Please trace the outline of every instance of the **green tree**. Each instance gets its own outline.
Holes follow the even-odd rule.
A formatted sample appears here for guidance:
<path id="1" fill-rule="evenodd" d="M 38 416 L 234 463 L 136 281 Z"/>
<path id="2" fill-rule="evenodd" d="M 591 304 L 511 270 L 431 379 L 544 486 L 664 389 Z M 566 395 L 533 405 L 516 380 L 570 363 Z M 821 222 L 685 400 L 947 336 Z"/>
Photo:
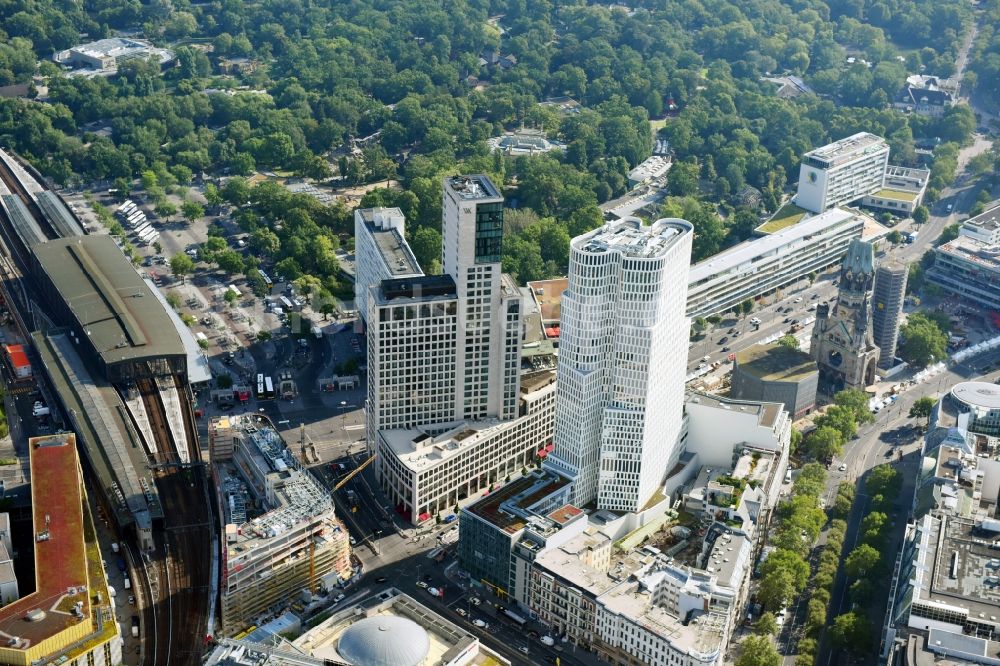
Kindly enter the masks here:
<path id="1" fill-rule="evenodd" d="M 218 206 L 224 202 L 224 199 L 219 189 L 212 183 L 207 183 L 204 188 L 204 195 L 207 203 L 211 206 Z"/>
<path id="2" fill-rule="evenodd" d="M 433 262 L 440 259 L 442 239 L 441 235 L 437 230 L 430 227 L 420 227 L 414 232 L 412 240 L 411 247 L 417 260 L 421 267 L 425 272 L 429 272 L 428 269 Z"/>
<path id="3" fill-rule="evenodd" d="M 921 225 L 927 222 L 929 218 L 929 211 L 926 206 L 920 205 L 915 208 L 912 215 L 914 222 Z"/>
<path id="4" fill-rule="evenodd" d="M 806 449 L 812 456 L 818 460 L 826 460 L 831 459 L 839 455 L 843 448 L 845 442 L 842 433 L 833 427 L 827 426 L 823 426 L 812 431 L 806 439 Z"/>
<path id="5" fill-rule="evenodd" d="M 872 640 L 872 630 L 871 623 L 863 613 L 853 611 L 836 617 L 830 630 L 830 638 L 837 647 L 856 654 L 862 654 L 870 651 Z"/>
<path id="6" fill-rule="evenodd" d="M 156 204 L 155 211 L 157 215 L 165 219 L 169 218 L 178 213 L 177 206 L 168 200 L 164 199 Z"/>
<path id="7" fill-rule="evenodd" d="M 220 191 L 221 196 L 229 203 L 235 206 L 243 206 L 249 202 L 251 194 L 251 189 L 249 183 L 245 178 L 237 176 L 227 180 Z"/>
<path id="8" fill-rule="evenodd" d="M 946 358 L 947 337 L 937 324 L 922 313 L 916 313 L 909 316 L 908 321 L 901 328 L 900 335 L 902 342 L 900 346 L 900 354 L 906 361 L 918 367 L 924 367 L 934 362 Z"/>
<path id="9" fill-rule="evenodd" d="M 774 615 L 770 612 L 765 612 L 754 625 L 753 628 L 754 633 L 764 636 L 773 636 L 777 634 L 779 628 Z"/>
<path id="10" fill-rule="evenodd" d="M 902 481 L 900 474 L 890 465 L 884 464 L 874 467 L 869 473 L 865 482 L 865 486 L 868 493 L 871 496 L 881 495 L 886 496 L 895 497 L 901 487 Z"/>
<path id="11" fill-rule="evenodd" d="M 959 236 L 960 226 L 957 222 L 956 224 L 947 225 L 942 231 L 939 237 L 934 242 L 935 246 L 940 246 L 953 240 Z M 977 213 L 973 213 L 974 216 Z"/>
<path id="12" fill-rule="evenodd" d="M 782 658 L 775 648 L 771 639 L 766 636 L 759 635 L 747 637 L 741 644 L 741 654 L 736 660 L 736 666 L 780 666 Z"/>
<path id="13" fill-rule="evenodd" d="M 851 438 L 856 434 L 857 426 L 853 409 L 836 405 L 827 408 L 824 414 L 814 419 L 814 424 L 819 428 L 826 426 L 832 427 L 840 432 L 845 441 Z"/>
<path id="14" fill-rule="evenodd" d="M 893 230 L 887 235 L 887 239 L 891 244 L 896 245 L 902 243 L 903 239 L 901 232 L 897 230 Z"/>
<path id="15" fill-rule="evenodd" d="M 931 396 L 924 396 L 917 399 L 911 407 L 909 411 L 909 417 L 914 418 L 922 418 L 929 419 L 936 404 L 936 401 Z"/>
<path id="16" fill-rule="evenodd" d="M 183 279 L 184 277 L 192 272 L 195 266 L 194 262 L 191 257 L 184 253 L 180 253 L 173 256 L 170 261 L 170 265 L 172 274 Z"/>
<path id="17" fill-rule="evenodd" d="M 205 215 L 205 211 L 202 205 L 192 200 L 185 200 L 180 207 L 183 215 L 189 222 L 193 222 Z"/>
<path id="18" fill-rule="evenodd" d="M 752 312 L 754 307 L 754 301 L 748 298 L 740 303 L 740 312 L 744 317 Z"/>
<path id="19" fill-rule="evenodd" d="M 243 272 L 244 268 L 244 263 L 243 256 L 238 252 L 234 250 L 225 250 L 215 255 L 215 260 L 220 269 L 230 274 L 235 274 Z"/>
<path id="20" fill-rule="evenodd" d="M 844 565 L 846 574 L 852 579 L 857 579 L 867 576 L 874 575 L 880 564 L 881 558 L 879 551 L 867 544 L 861 544 L 848 555 Z"/>
<path id="21" fill-rule="evenodd" d="M 237 301 L 239 297 L 236 292 L 227 289 L 224 293 L 224 298 L 227 304 L 231 306 Z"/>
<path id="22" fill-rule="evenodd" d="M 778 339 L 777 344 L 787 348 L 796 350 L 800 348 L 800 344 L 798 339 L 793 335 L 787 334 Z"/>
<path id="23" fill-rule="evenodd" d="M 789 572 L 792 576 L 794 588 L 796 593 L 804 589 L 809 577 L 809 565 L 797 552 L 781 549 L 776 549 L 770 553 L 760 566 L 761 575 L 766 576 L 779 570 Z"/>
<path id="24" fill-rule="evenodd" d="M 762 577 L 758 590 L 758 597 L 767 609 L 777 610 L 785 607 L 789 599 L 793 598 L 796 593 L 795 576 L 792 572 L 777 569 Z"/>
<path id="25" fill-rule="evenodd" d="M 855 422 L 859 424 L 874 422 L 874 415 L 868 407 L 869 401 L 869 395 L 863 391 L 856 389 L 844 389 L 835 394 L 833 400 L 835 404 L 850 410 L 854 417 Z"/>

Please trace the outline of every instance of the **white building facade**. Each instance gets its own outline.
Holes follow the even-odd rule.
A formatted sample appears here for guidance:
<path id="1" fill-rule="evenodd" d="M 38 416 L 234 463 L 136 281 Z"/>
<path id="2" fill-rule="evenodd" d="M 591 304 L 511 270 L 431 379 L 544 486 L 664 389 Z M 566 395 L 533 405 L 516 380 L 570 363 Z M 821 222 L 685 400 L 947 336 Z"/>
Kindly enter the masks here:
<path id="1" fill-rule="evenodd" d="M 386 495 L 400 513 L 416 524 L 440 514 L 442 518 L 463 500 L 489 491 L 533 462 L 552 440 L 556 390 L 552 371 L 546 371 L 547 381 L 526 389 L 521 399 L 521 417 L 505 420 L 460 421 L 444 433 L 434 435 L 425 428 L 402 430 L 379 430 L 377 436 L 377 454 L 381 462 L 381 484 Z"/>
<path id="2" fill-rule="evenodd" d="M 461 416 L 467 419 L 495 418 L 510 419 L 516 415 L 520 361 L 520 292 L 502 279 L 501 250 L 503 235 L 503 196 L 486 175 L 446 177 L 444 184 L 442 238 L 442 264 L 444 273 L 453 277 L 457 288 L 459 330 L 457 388 L 457 402 Z"/>
<path id="3" fill-rule="evenodd" d="M 368 375 L 366 417 L 369 445 L 374 446 L 379 429 L 401 429 L 452 423 L 460 419 L 456 411 L 458 308 L 455 284 L 450 275 L 384 280 L 370 291 L 368 305 L 369 316 L 367 340 Z"/>
<path id="4" fill-rule="evenodd" d="M 727 311 L 748 298 L 752 299 L 783 287 L 812 273 L 840 263 L 852 239 L 860 238 L 864 227 L 864 218 L 856 212 L 837 208 L 812 217 L 769 235 L 742 243 L 717 254 L 691 267 L 688 277 L 687 314 L 690 318 L 705 317 Z"/>
<path id="5" fill-rule="evenodd" d="M 355 306 L 362 318 L 367 322 L 368 291 L 385 279 L 423 276 L 422 270 L 405 239 L 405 217 L 399 208 L 370 208 L 354 210 L 355 234 Z"/>
<path id="6" fill-rule="evenodd" d="M 546 461 L 552 468 L 574 479 L 573 502 L 580 506 L 596 500 L 600 508 L 638 512 L 661 485 L 666 471 L 679 455 L 687 348 L 678 342 L 687 339 L 689 322 L 685 314 L 687 276 L 693 232 L 688 221 L 663 218 L 647 228 L 636 217 L 609 223 L 571 241 L 569 285 L 562 299 L 555 451 Z"/>
<path id="7" fill-rule="evenodd" d="M 849 203 L 882 189 L 889 155 L 889 146 L 883 138 L 866 132 L 861 132 L 806 153 L 801 160 L 798 191 L 794 201 L 800 207 L 815 213 L 820 213 L 834 207 Z"/>

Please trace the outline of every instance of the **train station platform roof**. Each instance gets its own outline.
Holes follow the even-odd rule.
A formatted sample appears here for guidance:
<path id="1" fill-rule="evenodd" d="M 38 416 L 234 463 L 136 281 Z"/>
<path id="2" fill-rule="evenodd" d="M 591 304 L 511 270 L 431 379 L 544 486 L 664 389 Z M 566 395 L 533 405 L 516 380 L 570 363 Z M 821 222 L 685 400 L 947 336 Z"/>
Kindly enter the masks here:
<path id="1" fill-rule="evenodd" d="M 178 313 L 170 306 L 162 292 L 155 288 L 149 279 L 145 280 L 155 296 L 160 299 L 164 308 L 174 325 L 182 342 L 187 358 L 187 379 L 190 384 L 195 385 L 210 382 L 212 378 L 212 374 L 208 360 L 203 350 L 199 345 L 191 328 L 183 323 Z"/>
<path id="2" fill-rule="evenodd" d="M 138 529 L 150 528 L 152 520 L 163 520 L 163 511 L 142 441 L 132 424 L 123 401 L 112 385 L 91 373 L 84 364 L 69 336 L 59 330 L 46 334 L 36 331 L 32 336 L 43 365 L 71 426 L 80 437 L 89 463 L 105 490 L 105 494 L 110 500 L 118 522 L 121 527 L 135 522 Z"/>
<path id="3" fill-rule="evenodd" d="M 73 318 L 75 326 L 106 367 L 121 363 L 149 361 L 185 355 L 184 346 L 165 308 L 110 236 L 94 235 L 54 240 L 38 246 L 35 255 L 39 268 L 58 294 L 48 293 L 49 298 L 62 300 Z"/>

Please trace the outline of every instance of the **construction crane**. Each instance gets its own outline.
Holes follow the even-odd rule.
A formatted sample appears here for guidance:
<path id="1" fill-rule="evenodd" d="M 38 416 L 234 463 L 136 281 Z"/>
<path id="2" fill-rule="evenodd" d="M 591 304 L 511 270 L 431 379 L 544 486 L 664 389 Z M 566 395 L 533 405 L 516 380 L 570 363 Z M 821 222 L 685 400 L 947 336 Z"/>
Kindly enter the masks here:
<path id="1" fill-rule="evenodd" d="M 352 479 L 355 476 L 366 468 L 370 464 L 373 462 L 376 456 L 372 455 L 355 469 L 348 474 L 333 487 L 331 492 L 336 492 Z"/>
<path id="2" fill-rule="evenodd" d="M 315 566 L 315 538 L 310 540 L 309 551 L 309 589 L 312 594 L 316 594 L 317 590 L 317 584 Z M 331 490 L 331 494 L 336 492 L 340 489 L 355 476 L 366 468 L 375 459 L 375 455 L 372 455 L 355 469 L 348 474 L 335 485 Z"/>

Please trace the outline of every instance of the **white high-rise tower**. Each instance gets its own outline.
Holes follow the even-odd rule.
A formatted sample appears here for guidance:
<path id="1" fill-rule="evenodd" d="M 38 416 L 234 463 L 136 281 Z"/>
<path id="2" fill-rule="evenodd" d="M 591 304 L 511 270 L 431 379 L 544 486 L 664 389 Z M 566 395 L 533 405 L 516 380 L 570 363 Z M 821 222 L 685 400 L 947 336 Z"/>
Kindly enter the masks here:
<path id="1" fill-rule="evenodd" d="M 454 278 L 458 297 L 457 412 L 465 419 L 500 418 L 516 418 L 519 386 L 521 327 L 521 295 L 515 283 L 501 272 L 501 249 L 503 234 L 503 196 L 486 175 L 469 175 L 445 178 L 444 185 L 442 239 L 442 264 L 444 273 Z"/>
<path id="2" fill-rule="evenodd" d="M 662 219 L 647 227 L 634 217 L 609 223 L 571 241 L 568 289 L 562 298 L 554 452 L 548 456 L 546 465 L 574 479 L 573 501 L 579 506 L 597 500 L 597 507 L 621 511 L 640 511 L 661 484 L 680 453 L 689 322 L 685 314 L 693 226 L 681 219 Z"/>

